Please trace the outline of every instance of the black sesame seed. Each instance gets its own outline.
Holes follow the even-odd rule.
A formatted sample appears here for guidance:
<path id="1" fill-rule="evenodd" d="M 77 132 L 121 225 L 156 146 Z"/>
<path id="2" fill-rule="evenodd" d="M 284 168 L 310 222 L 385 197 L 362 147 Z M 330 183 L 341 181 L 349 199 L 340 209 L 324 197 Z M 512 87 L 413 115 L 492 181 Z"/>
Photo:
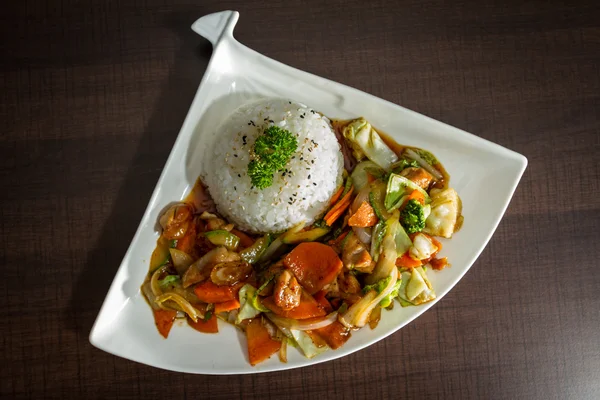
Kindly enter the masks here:
<path id="1" fill-rule="evenodd" d="M 301 117 L 303 120 L 304 116 L 305 115 L 300 115 L 300 119 Z"/>
<path id="2" fill-rule="evenodd" d="M 305 196 L 304 198 L 303 196 L 302 200 L 306 200 Z"/>
<path id="3" fill-rule="evenodd" d="M 314 160 L 311 160 L 311 164 L 314 164 Z"/>
<path id="4" fill-rule="evenodd" d="M 234 190 L 237 190 L 236 186 L 234 186 Z"/>
<path id="5" fill-rule="evenodd" d="M 269 120 L 270 123 L 274 123 L 274 121 L 273 120 Z"/>
<path id="6" fill-rule="evenodd" d="M 317 184 L 313 182 L 313 185 L 316 186 L 317 186 Z"/>
<path id="7" fill-rule="evenodd" d="M 290 104 L 292 104 L 290 100 L 289 103 Z"/>
<path id="8" fill-rule="evenodd" d="M 311 175 L 309 173 L 308 178 L 309 179 L 311 179 Z"/>
<path id="9" fill-rule="evenodd" d="M 289 197 L 290 201 L 293 201 L 293 198 L 291 197 Z"/>
<path id="10" fill-rule="evenodd" d="M 237 176 L 241 178 L 241 174 L 237 174 L 239 175 Z"/>
<path id="11" fill-rule="evenodd" d="M 250 126 L 251 124 L 249 121 L 248 125 Z"/>
<path id="12" fill-rule="evenodd" d="M 305 159 L 302 157 L 300 157 L 301 162 L 303 160 Z"/>
<path id="13" fill-rule="evenodd" d="M 233 156 L 237 158 L 239 156 L 237 154 L 233 154 L 235 155 Z"/>
<path id="14" fill-rule="evenodd" d="M 297 196 L 297 193 L 294 193 L 293 196 Z"/>

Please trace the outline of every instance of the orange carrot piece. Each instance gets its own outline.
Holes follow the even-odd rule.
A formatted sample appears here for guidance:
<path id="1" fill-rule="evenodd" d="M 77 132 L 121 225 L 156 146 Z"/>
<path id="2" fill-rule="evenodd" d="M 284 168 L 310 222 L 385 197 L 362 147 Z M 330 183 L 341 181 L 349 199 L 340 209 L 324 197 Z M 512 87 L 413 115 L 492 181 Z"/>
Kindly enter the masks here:
<path id="1" fill-rule="evenodd" d="M 325 223 L 326 222 L 328 226 L 332 226 L 335 221 L 343 214 L 350 205 L 350 201 L 347 201 L 340 207 L 327 219 L 325 219 Z"/>
<path id="2" fill-rule="evenodd" d="M 320 290 L 319 292 L 315 293 L 314 298 L 317 302 L 327 313 L 332 313 L 333 309 L 330 303 L 326 298 L 325 296 L 327 292 L 324 290 Z"/>
<path id="3" fill-rule="evenodd" d="M 342 346 L 351 336 L 351 332 L 338 321 L 335 322 L 327 326 L 313 331 L 323 339 L 331 349 L 336 349 Z"/>
<path id="4" fill-rule="evenodd" d="M 215 313 L 212 313 L 209 319 L 207 320 L 200 318 L 195 322 L 188 318 L 188 322 L 191 327 L 201 332 L 206 333 L 218 333 L 218 326 L 217 319 Z"/>
<path id="5" fill-rule="evenodd" d="M 378 219 L 375 213 L 373 208 L 367 201 L 363 201 L 357 211 L 352 215 L 348 221 L 348 226 L 361 227 L 369 227 L 373 226 L 377 223 Z"/>
<path id="6" fill-rule="evenodd" d="M 272 296 L 267 297 L 262 300 L 262 304 L 276 314 L 286 318 L 299 319 L 306 319 L 316 317 L 325 316 L 326 312 L 314 298 L 303 289 L 301 297 L 300 304 L 296 307 L 290 310 L 284 310 L 275 304 Z"/>
<path id="7" fill-rule="evenodd" d="M 255 318 L 250 322 L 246 328 L 247 345 L 250 364 L 253 366 L 267 359 L 281 349 L 281 342 L 271 338 L 267 329 L 262 323 L 260 318 Z"/>
<path id="8" fill-rule="evenodd" d="M 343 184 L 333 196 L 330 201 L 330 205 L 333 205 L 338 201 L 342 194 L 344 189 L 344 185 Z"/>
<path id="9" fill-rule="evenodd" d="M 336 239 L 333 239 L 327 242 L 331 246 L 337 246 L 341 244 L 344 239 L 348 234 L 351 231 L 346 231 L 338 236 Z"/>
<path id="10" fill-rule="evenodd" d="M 154 315 L 155 323 L 160 334 L 165 338 L 167 338 L 172 327 L 176 316 L 176 311 L 172 310 L 167 310 L 160 309 L 156 310 L 153 310 Z"/>
<path id="11" fill-rule="evenodd" d="M 236 229 L 232 229 L 231 232 L 233 234 L 240 238 L 240 245 L 245 248 L 249 247 L 254 243 L 254 239 L 253 239 L 245 233 Z"/>
<path id="12" fill-rule="evenodd" d="M 194 249 L 196 240 L 196 230 L 195 225 L 192 221 L 189 225 L 185 235 L 181 239 L 177 240 L 176 249 L 180 250 L 186 253 L 191 255 L 194 253 Z"/>
<path id="13" fill-rule="evenodd" d="M 221 286 L 215 285 L 212 281 L 208 280 L 195 286 L 194 291 L 199 300 L 206 303 L 218 303 L 227 302 L 236 299 L 238 290 L 244 284 L 237 284 L 233 286 Z"/>
<path id="14" fill-rule="evenodd" d="M 411 194 L 409 196 L 407 200 L 408 201 L 413 199 L 419 201 L 423 206 L 425 202 L 425 198 L 424 196 L 421 192 L 417 190 L 413 190 Z"/>
<path id="15" fill-rule="evenodd" d="M 324 218 L 326 222 L 331 219 L 334 214 L 334 212 L 337 216 L 332 220 L 334 221 L 342 214 L 337 212 L 341 208 L 345 209 L 346 208 L 350 205 L 350 199 L 353 192 L 354 187 L 352 186 L 351 185 L 350 189 L 347 194 L 327 212 Z"/>
<path id="16" fill-rule="evenodd" d="M 333 248 L 322 243 L 314 242 L 304 242 L 295 247 L 284 259 L 284 265 L 292 271 L 300 283 L 310 294 L 314 294 L 336 279 L 343 266 L 342 262 Z"/>
<path id="17" fill-rule="evenodd" d="M 416 260 L 409 256 L 408 251 L 401 256 L 402 257 L 397 258 L 396 262 L 396 266 L 407 268 L 413 268 L 421 266 L 422 264 L 420 260 Z"/>
<path id="18" fill-rule="evenodd" d="M 435 258 L 431 259 L 429 263 L 434 270 L 441 270 L 445 268 L 449 265 L 447 258 L 448 257 L 444 257 L 440 259 Z"/>
<path id="19" fill-rule="evenodd" d="M 230 311 L 240 308 L 240 302 L 236 299 L 234 299 L 229 301 L 220 303 L 216 303 L 214 306 L 214 311 L 215 313 L 219 313 L 223 312 Z"/>

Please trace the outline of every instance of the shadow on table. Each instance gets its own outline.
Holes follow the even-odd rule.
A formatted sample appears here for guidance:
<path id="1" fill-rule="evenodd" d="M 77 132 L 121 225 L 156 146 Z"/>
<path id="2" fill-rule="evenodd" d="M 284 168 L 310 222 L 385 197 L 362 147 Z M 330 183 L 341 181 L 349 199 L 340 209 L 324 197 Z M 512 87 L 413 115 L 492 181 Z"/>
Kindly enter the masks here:
<path id="1" fill-rule="evenodd" d="M 135 232 L 195 94 L 211 55 L 212 49 L 210 43 L 193 32 L 190 28 L 196 17 L 206 14 L 200 10 L 193 15 L 187 14 L 174 14 L 165 23 L 180 39 L 180 47 L 175 56 L 175 62 L 140 141 L 132 162 L 98 240 L 93 249 L 89 254 L 83 271 L 78 278 L 66 313 L 63 317 L 67 328 L 87 337 L 117 270 Z"/>

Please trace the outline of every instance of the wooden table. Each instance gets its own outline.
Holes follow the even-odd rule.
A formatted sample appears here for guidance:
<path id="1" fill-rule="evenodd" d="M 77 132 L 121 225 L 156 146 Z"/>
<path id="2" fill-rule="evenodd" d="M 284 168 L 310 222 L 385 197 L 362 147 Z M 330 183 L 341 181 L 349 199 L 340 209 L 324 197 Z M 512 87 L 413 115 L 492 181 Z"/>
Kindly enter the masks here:
<path id="1" fill-rule="evenodd" d="M 567 6 L 551 1 L 455 1 L 409 0 L 397 2 L 335 1 L 272 2 L 252 5 L 247 1 L 150 0 L 44 1 L 23 0 L 4 4 L 1 13 L 1 205 L 1 393 L 1 398 L 214 398 L 381 399 L 385 398 L 456 399 L 597 399 L 600 395 L 600 233 L 600 3 L 590 0 Z M 223 377 L 186 375 L 159 370 L 106 354 L 90 346 L 87 336 L 114 274 L 138 224 L 209 60 L 211 46 L 189 29 L 197 17 L 226 8 L 242 12 L 235 36 L 249 47 L 292 66 L 353 86 L 466 130 L 526 155 L 530 163 L 506 214 L 489 245 L 464 279 L 435 307 L 391 337 L 350 356 L 313 367 L 263 375 Z"/>

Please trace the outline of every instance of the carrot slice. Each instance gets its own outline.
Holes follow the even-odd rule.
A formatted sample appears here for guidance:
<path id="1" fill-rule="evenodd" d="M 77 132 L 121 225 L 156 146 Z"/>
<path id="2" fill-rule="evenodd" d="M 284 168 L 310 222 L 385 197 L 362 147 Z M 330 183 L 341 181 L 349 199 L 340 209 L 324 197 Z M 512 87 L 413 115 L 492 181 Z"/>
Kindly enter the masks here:
<path id="1" fill-rule="evenodd" d="M 196 229 L 194 223 L 190 223 L 185 235 L 185 236 L 178 240 L 177 239 L 176 249 L 180 250 L 188 254 L 193 254 L 196 240 Z"/>
<path id="2" fill-rule="evenodd" d="M 153 310 L 154 315 L 155 323 L 160 334 L 165 338 L 167 338 L 172 327 L 176 316 L 176 311 L 172 310 L 166 310 L 161 309 L 157 310 Z"/>
<path id="3" fill-rule="evenodd" d="M 331 349 L 336 349 L 342 346 L 351 336 L 351 332 L 338 321 L 335 322 L 327 326 L 313 331 L 323 339 Z"/>
<path id="4" fill-rule="evenodd" d="M 220 303 L 216 303 L 214 308 L 214 312 L 217 313 L 223 312 L 230 311 L 240 308 L 240 302 L 236 299 L 234 299 L 229 301 Z"/>
<path id="5" fill-rule="evenodd" d="M 250 322 L 246 328 L 246 332 L 249 360 L 251 365 L 253 366 L 267 359 L 281 349 L 281 342 L 271 338 L 267 329 L 262 323 L 260 318 L 255 318 Z"/>
<path id="6" fill-rule="evenodd" d="M 311 294 L 314 294 L 330 283 L 337 277 L 343 266 L 342 262 L 336 253 L 331 247 L 321 243 L 315 242 L 304 242 L 295 247 L 284 259 L 284 265 L 290 269 L 304 288 Z"/>
<path id="7" fill-rule="evenodd" d="M 322 316 L 326 316 L 326 312 L 320 304 L 309 294 L 303 289 L 301 297 L 300 304 L 296 307 L 290 310 L 284 310 L 275 304 L 273 296 L 266 297 L 262 300 L 262 304 L 276 314 L 285 318 L 300 319 L 305 319 Z"/>
<path id="8" fill-rule="evenodd" d="M 338 201 L 342 194 L 344 189 L 344 185 L 343 184 L 333 196 L 330 201 L 330 205 L 332 205 L 336 203 Z"/>
<path id="9" fill-rule="evenodd" d="M 409 256 L 408 252 L 407 250 L 401 257 L 397 258 L 396 262 L 396 266 L 407 268 L 413 268 L 418 267 L 422 265 L 420 260 L 416 260 Z"/>
<path id="10" fill-rule="evenodd" d="M 315 293 L 314 298 L 321 307 L 328 313 L 332 312 L 334 310 L 333 309 L 330 303 L 326 298 L 325 296 L 327 292 L 324 290 L 320 290 L 319 292 Z"/>
<path id="11" fill-rule="evenodd" d="M 215 313 L 212 313 L 208 319 L 204 319 L 200 318 L 195 322 L 188 318 L 188 322 L 191 327 L 201 332 L 206 333 L 218 333 L 218 326 L 217 319 Z"/>
<path id="12" fill-rule="evenodd" d="M 413 190 L 411 194 L 409 196 L 406 202 L 413 199 L 419 201 L 423 206 L 425 203 L 425 198 L 421 191 L 415 190 Z"/>
<path id="13" fill-rule="evenodd" d="M 348 221 L 348 226 L 361 227 L 369 227 L 373 226 L 377 223 L 378 219 L 375 213 L 373 208 L 367 201 L 363 201 L 357 211 L 352 215 Z"/>
<path id="14" fill-rule="evenodd" d="M 335 212 L 330 215 L 329 218 L 325 219 L 325 221 L 328 226 L 332 226 L 335 221 L 343 214 L 350 205 L 350 201 L 345 201 L 342 206 L 335 210 Z"/>
<path id="15" fill-rule="evenodd" d="M 325 221 L 330 227 L 350 204 L 350 199 L 353 192 L 354 187 L 351 185 L 350 189 L 347 194 L 327 212 L 324 218 Z"/>
<path id="16" fill-rule="evenodd" d="M 245 233 L 236 229 L 231 229 L 231 233 L 240 238 L 240 243 L 239 241 L 240 246 L 245 248 L 249 247 L 254 243 L 254 239 L 253 239 Z"/>
<path id="17" fill-rule="evenodd" d="M 207 303 L 221 303 L 230 301 L 236 299 L 238 290 L 243 284 L 239 283 L 233 286 L 221 286 L 215 285 L 212 281 L 208 280 L 195 286 L 194 292 L 200 301 Z"/>

